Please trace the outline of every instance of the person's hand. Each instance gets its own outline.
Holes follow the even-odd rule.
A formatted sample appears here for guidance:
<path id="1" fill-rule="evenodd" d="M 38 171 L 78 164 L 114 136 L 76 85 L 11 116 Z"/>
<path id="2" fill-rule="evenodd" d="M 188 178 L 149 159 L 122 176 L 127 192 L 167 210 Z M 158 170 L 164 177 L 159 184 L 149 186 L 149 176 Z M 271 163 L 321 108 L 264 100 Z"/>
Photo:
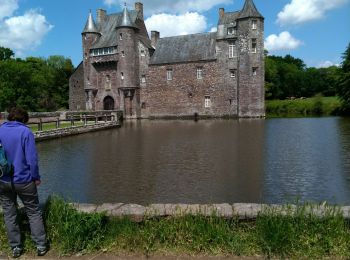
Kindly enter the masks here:
<path id="1" fill-rule="evenodd" d="M 41 182 L 40 180 L 35 180 L 35 185 L 38 186 L 42 183 Z"/>

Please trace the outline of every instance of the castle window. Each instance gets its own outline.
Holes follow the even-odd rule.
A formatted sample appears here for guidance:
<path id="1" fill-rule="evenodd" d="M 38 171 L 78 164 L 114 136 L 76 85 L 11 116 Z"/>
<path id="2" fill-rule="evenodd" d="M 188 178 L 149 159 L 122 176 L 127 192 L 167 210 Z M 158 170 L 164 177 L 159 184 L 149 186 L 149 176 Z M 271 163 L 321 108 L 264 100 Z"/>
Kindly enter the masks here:
<path id="1" fill-rule="evenodd" d="M 252 53 L 256 53 L 257 51 L 257 39 L 253 38 L 252 40 L 251 38 L 251 49 Z"/>
<path id="2" fill-rule="evenodd" d="M 124 80 L 124 74 L 125 73 L 121 72 L 121 80 Z"/>
<path id="3" fill-rule="evenodd" d="M 231 69 L 230 72 L 230 77 L 232 78 L 236 78 L 237 70 L 235 69 Z"/>
<path id="4" fill-rule="evenodd" d="M 255 76 L 257 75 L 258 67 L 253 67 L 252 70 L 252 75 Z"/>
<path id="5" fill-rule="evenodd" d="M 123 51 L 121 51 L 122 57 L 125 57 L 125 52 Z"/>
<path id="6" fill-rule="evenodd" d="M 167 79 L 168 81 L 173 79 L 173 70 L 171 69 L 167 69 Z"/>
<path id="7" fill-rule="evenodd" d="M 236 44 L 236 42 L 235 41 L 231 41 L 230 43 L 229 41 L 229 58 L 234 58 L 234 51 Z"/>
<path id="8" fill-rule="evenodd" d="M 201 67 L 197 67 L 197 79 L 202 79 L 203 77 L 203 68 Z"/>
<path id="9" fill-rule="evenodd" d="M 147 76 L 143 75 L 141 77 L 141 83 L 146 83 L 146 77 Z"/>
<path id="10" fill-rule="evenodd" d="M 141 103 L 141 108 L 144 109 L 146 108 L 146 103 L 144 102 Z"/>
<path id="11" fill-rule="evenodd" d="M 205 107 L 206 108 L 210 108 L 211 106 L 211 101 L 210 96 L 205 96 L 205 105 L 204 103 Z"/>
<path id="12" fill-rule="evenodd" d="M 252 20 L 252 29 L 255 30 L 257 29 L 257 20 Z"/>
<path id="13" fill-rule="evenodd" d="M 140 52 L 141 57 L 142 56 L 145 56 L 145 50 L 142 49 Z"/>
<path id="14" fill-rule="evenodd" d="M 107 90 L 111 90 L 111 84 L 110 75 L 106 75 L 105 89 Z"/>
<path id="15" fill-rule="evenodd" d="M 228 27 L 227 31 L 227 35 L 236 35 L 237 29 L 236 27 Z"/>
<path id="16" fill-rule="evenodd" d="M 119 40 L 123 40 L 123 36 L 121 32 L 119 35 Z"/>

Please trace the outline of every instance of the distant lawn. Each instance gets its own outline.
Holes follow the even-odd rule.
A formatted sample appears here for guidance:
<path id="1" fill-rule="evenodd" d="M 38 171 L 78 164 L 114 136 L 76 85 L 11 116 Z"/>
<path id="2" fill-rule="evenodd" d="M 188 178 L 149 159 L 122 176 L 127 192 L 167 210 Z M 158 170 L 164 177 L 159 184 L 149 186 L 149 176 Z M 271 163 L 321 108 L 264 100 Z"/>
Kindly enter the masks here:
<path id="1" fill-rule="evenodd" d="M 312 98 L 289 100 L 266 100 L 266 117 L 298 117 L 319 116 L 323 116 L 338 115 L 341 105 L 341 101 L 336 97 L 325 97 L 317 96 Z"/>
<path id="2" fill-rule="evenodd" d="M 56 129 L 56 124 L 55 122 L 45 123 L 43 121 L 42 130 L 42 131 L 46 131 Z M 66 128 L 71 127 L 71 123 L 69 122 L 60 122 L 60 127 L 58 128 Z M 29 125 L 30 129 L 34 132 L 37 132 L 38 130 L 38 124 L 31 124 Z M 74 124 L 74 126 L 83 126 L 84 124 L 84 122 L 82 121 L 75 121 Z M 88 120 L 88 124 L 91 124 L 95 122 L 89 121 Z"/>

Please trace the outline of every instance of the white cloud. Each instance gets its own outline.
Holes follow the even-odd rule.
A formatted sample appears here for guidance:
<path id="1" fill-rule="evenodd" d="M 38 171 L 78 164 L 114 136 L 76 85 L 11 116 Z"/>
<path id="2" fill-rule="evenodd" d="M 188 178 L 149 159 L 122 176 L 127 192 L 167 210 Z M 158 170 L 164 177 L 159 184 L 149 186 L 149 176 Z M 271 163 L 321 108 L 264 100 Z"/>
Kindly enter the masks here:
<path id="1" fill-rule="evenodd" d="M 209 32 L 217 32 L 217 27 L 215 26 L 216 27 L 212 27 Z"/>
<path id="2" fill-rule="evenodd" d="M 286 50 L 290 50 L 298 48 L 302 43 L 300 40 L 294 38 L 288 31 L 284 31 L 279 34 L 280 35 L 273 34 L 269 36 L 265 39 L 265 48 L 269 51 Z"/>
<path id="3" fill-rule="evenodd" d="M 206 18 L 203 16 L 195 12 L 188 12 L 182 15 L 160 14 L 153 15 L 144 21 L 149 31 L 155 30 L 160 32 L 160 37 L 174 36 L 179 35 L 183 35 L 197 33 L 202 32 L 206 29 L 207 25 Z"/>
<path id="4" fill-rule="evenodd" d="M 282 25 L 293 24 L 298 24 L 310 21 L 321 19 L 325 15 L 326 11 L 337 8 L 348 2 L 350 0 L 292 0 L 291 3 L 287 4 L 283 9 L 278 15 L 277 22 Z"/>
<path id="5" fill-rule="evenodd" d="M 18 9 L 18 0 L 0 0 L 0 22 L 3 18 L 12 16 L 13 12 Z"/>
<path id="6" fill-rule="evenodd" d="M 13 49 L 17 54 L 24 54 L 26 50 L 32 50 L 36 48 L 41 42 L 43 38 L 53 27 L 52 25 L 47 22 L 46 17 L 41 14 L 36 10 L 29 10 L 22 16 L 16 16 L 5 19 L 0 21 L 0 46 L 7 47 Z"/>
<path id="7" fill-rule="evenodd" d="M 143 0 L 144 4 L 144 13 L 147 15 L 158 13 L 170 13 L 174 14 L 190 12 L 190 11 L 199 12 L 207 11 L 217 5 L 224 4 L 232 4 L 234 0 L 192 0 L 188 1 L 184 0 L 155 0 L 147 1 Z M 104 0 L 104 4 L 108 6 L 123 6 L 126 1 L 128 9 L 134 9 L 134 0 Z"/>
<path id="8" fill-rule="evenodd" d="M 331 61 L 324 61 L 318 64 L 320 65 L 316 66 L 319 68 L 327 68 L 333 66 L 340 66 L 340 65 L 339 63 L 335 63 Z"/>

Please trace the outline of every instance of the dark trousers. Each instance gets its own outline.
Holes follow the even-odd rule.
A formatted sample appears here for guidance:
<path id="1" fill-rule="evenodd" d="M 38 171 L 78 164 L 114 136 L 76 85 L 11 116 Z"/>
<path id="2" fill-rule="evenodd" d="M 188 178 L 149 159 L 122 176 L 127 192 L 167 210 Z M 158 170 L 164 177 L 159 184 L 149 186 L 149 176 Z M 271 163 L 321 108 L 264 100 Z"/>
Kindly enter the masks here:
<path id="1" fill-rule="evenodd" d="M 17 222 L 17 194 L 22 202 L 29 220 L 32 240 L 36 243 L 37 247 L 46 247 L 46 235 L 44 227 L 43 222 L 42 214 L 39 205 L 39 201 L 38 197 L 37 188 L 34 182 L 22 184 L 14 184 L 14 186 L 16 193 L 14 193 L 10 183 L 0 181 L 0 203 L 2 207 L 3 211 L 5 224 L 7 232 L 9 243 L 11 247 L 21 246 L 21 235 L 19 226 Z"/>

